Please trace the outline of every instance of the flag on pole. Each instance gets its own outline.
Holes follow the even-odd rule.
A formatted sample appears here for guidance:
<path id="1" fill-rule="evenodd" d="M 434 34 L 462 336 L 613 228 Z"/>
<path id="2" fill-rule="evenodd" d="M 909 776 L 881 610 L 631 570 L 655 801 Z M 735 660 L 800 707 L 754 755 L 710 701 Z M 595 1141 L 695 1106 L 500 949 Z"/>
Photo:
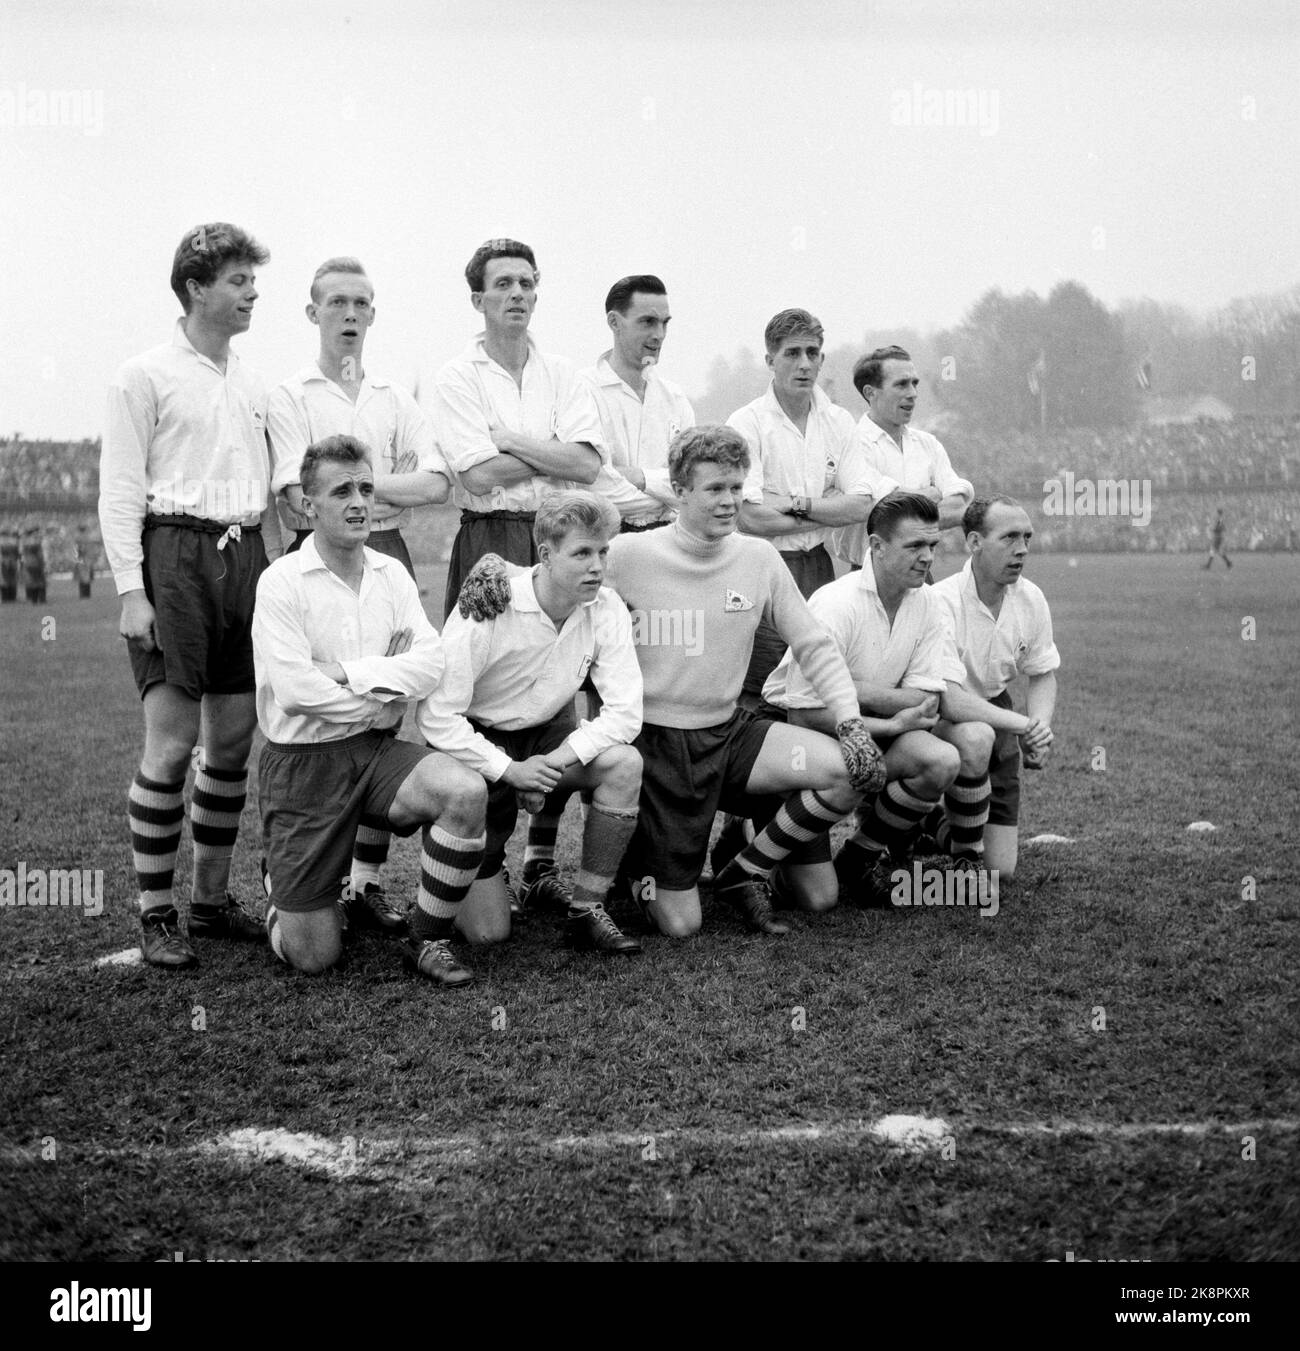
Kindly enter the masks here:
<path id="1" fill-rule="evenodd" d="M 1030 392 L 1036 396 L 1040 393 L 1041 383 L 1046 374 L 1046 366 L 1045 353 L 1041 351 L 1037 360 L 1028 372 L 1027 380 Z"/>

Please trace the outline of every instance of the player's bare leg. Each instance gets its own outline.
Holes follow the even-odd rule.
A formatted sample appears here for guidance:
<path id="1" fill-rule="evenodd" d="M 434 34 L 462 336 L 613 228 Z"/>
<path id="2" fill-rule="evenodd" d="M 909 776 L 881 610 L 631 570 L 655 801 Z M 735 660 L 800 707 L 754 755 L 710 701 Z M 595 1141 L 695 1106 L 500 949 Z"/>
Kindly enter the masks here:
<path id="1" fill-rule="evenodd" d="M 984 867 L 997 872 L 1000 881 L 1010 881 L 1014 876 L 1018 858 L 1018 826 L 1012 825 L 989 825 L 984 828 Z"/>

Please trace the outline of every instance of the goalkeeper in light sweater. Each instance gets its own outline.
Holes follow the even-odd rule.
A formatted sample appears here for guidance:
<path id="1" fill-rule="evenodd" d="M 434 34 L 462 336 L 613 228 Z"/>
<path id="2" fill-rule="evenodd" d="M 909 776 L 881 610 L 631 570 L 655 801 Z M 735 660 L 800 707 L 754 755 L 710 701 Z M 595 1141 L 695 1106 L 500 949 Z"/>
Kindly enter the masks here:
<path id="1" fill-rule="evenodd" d="M 628 604 L 644 685 L 644 725 L 634 744 L 643 760 L 640 818 L 624 864 L 648 917 L 668 936 L 687 938 L 702 926 L 698 881 L 704 866 L 714 814 L 721 810 L 752 817 L 758 798 L 778 794 L 785 799 L 775 817 L 714 879 L 714 896 L 736 908 L 752 929 L 774 936 L 789 930 L 772 912 L 769 879 L 792 850 L 817 839 L 884 784 L 883 760 L 858 713 L 858 699 L 846 663 L 829 635 L 814 619 L 783 561 L 769 540 L 735 534 L 750 457 L 744 437 L 727 426 L 700 426 L 681 432 L 670 446 L 668 468 L 678 507 L 677 521 L 661 531 L 619 536 L 611 544 L 606 580 Z M 834 716 L 838 738 L 766 720 L 736 706 L 761 619 L 771 621 Z M 498 613 L 503 592 L 501 561 L 484 559 L 461 597 L 462 613 Z"/>

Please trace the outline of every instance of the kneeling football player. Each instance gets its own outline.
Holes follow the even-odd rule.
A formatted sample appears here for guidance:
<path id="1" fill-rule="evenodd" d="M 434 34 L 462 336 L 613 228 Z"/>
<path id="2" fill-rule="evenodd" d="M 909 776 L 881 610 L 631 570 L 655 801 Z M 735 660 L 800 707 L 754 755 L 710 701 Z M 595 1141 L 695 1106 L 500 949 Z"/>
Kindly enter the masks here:
<path id="1" fill-rule="evenodd" d="M 422 828 L 421 881 L 403 954 L 406 965 L 440 987 L 459 987 L 473 979 L 449 950 L 455 918 L 483 857 L 486 791 L 481 777 L 450 757 L 396 738 L 408 703 L 432 693 L 444 669 L 443 646 L 421 607 L 417 588 L 399 561 L 366 548 L 375 483 L 368 450 L 351 436 L 332 436 L 307 448 L 301 467 L 303 509 L 315 529 L 300 549 L 275 562 L 260 578 L 252 629 L 257 681 L 257 716 L 266 740 L 259 763 L 259 791 L 270 898 L 266 925 L 275 954 L 298 970 L 316 974 L 334 964 L 341 954 L 340 875 L 347 873 L 357 824 L 364 818 L 404 836 Z"/>
<path id="2" fill-rule="evenodd" d="M 808 603 L 814 616 L 824 625 L 849 667 L 860 708 L 872 736 L 883 746 L 887 786 L 862 806 L 857 833 L 843 845 L 831 871 L 829 845 L 803 850 L 792 863 L 792 875 L 807 869 L 808 886 L 841 890 L 864 907 L 889 904 L 891 856 L 899 862 L 920 832 L 922 822 L 957 778 L 962 763 L 987 753 L 992 739 L 990 729 L 975 721 L 951 725 L 944 739 L 935 733 L 941 711 L 947 711 L 950 684 L 965 675 L 945 624 L 940 602 L 925 583 L 940 533 L 938 507 L 924 494 L 894 491 L 875 504 L 868 520 L 868 553 L 863 567 L 817 590 Z M 827 730 L 838 715 L 828 711 L 801 667 L 797 652 L 788 653 L 764 686 L 764 699 L 787 712 L 792 724 Z"/>
<path id="3" fill-rule="evenodd" d="M 1033 531 L 1028 513 L 1010 497 L 976 498 L 965 511 L 962 523 L 970 556 L 964 568 L 931 588 L 943 606 L 950 633 L 965 668 L 964 687 L 946 712 L 954 718 L 975 717 L 988 724 L 988 746 L 982 762 L 967 766 L 946 795 L 939 841 L 951 854 L 997 871 L 1002 880 L 1011 880 L 1018 860 L 1019 765 L 1041 769 L 1051 751 L 1059 654 L 1054 642 L 1050 610 L 1042 591 L 1023 575 Z M 1027 676 L 1026 714 L 1014 710 L 1008 688 L 1017 675 Z"/>
<path id="4" fill-rule="evenodd" d="M 679 433 L 670 446 L 668 467 L 679 515 L 669 527 L 643 534 L 621 534 L 610 547 L 608 578 L 631 612 L 632 632 L 644 684 L 645 722 L 635 744 L 643 760 L 640 817 L 624 866 L 648 919 L 664 934 L 683 939 L 699 931 L 702 919 L 698 887 L 717 810 L 750 816 L 776 794 L 783 800 L 772 821 L 714 877 L 714 896 L 736 909 L 751 929 L 776 937 L 790 931 L 773 913 L 768 880 L 792 849 L 826 833 L 868 793 L 883 785 L 882 759 L 859 716 L 851 678 L 834 643 L 810 613 L 787 567 L 769 541 L 735 533 L 751 454 L 743 436 L 728 426 L 699 426 Z M 760 620 L 766 617 L 797 654 L 834 716 L 836 738 L 767 720 L 737 706 Z M 501 560 L 489 556 L 471 572 L 461 593 L 461 602 L 492 609 L 500 583 Z"/>
<path id="5" fill-rule="evenodd" d="M 510 934 L 511 906 L 503 865 L 521 799 L 544 820 L 557 823 L 568 797 L 576 790 L 590 795 L 575 886 L 564 883 L 549 853 L 527 859 L 523 876 L 523 908 L 565 912 L 569 939 L 574 945 L 614 954 L 639 952 L 641 944 L 621 932 L 605 910 L 605 902 L 637 822 L 642 763 L 631 743 L 642 727 L 642 683 L 627 608 L 614 592 L 602 586 L 611 537 L 619 531 L 619 513 L 611 503 L 588 492 L 572 491 L 548 495 L 539 505 L 533 530 L 539 563 L 504 582 L 498 612 L 481 619 L 467 618 L 473 586 L 447 620 L 442 635 L 448 663 L 443 680 L 417 710 L 417 726 L 432 746 L 451 755 L 489 781 L 486 856 L 458 923 L 472 942 L 500 942 Z M 573 699 L 588 677 L 603 701 L 599 716 L 575 726 Z"/>

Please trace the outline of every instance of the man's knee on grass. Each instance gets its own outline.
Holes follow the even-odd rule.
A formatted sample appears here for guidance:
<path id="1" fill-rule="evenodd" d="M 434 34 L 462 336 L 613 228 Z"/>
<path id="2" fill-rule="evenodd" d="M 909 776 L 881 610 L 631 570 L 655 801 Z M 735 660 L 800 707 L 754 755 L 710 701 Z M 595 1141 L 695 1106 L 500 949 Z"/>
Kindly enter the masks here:
<path id="1" fill-rule="evenodd" d="M 984 829 L 984 867 L 999 874 L 999 883 L 1013 881 L 1018 859 L 1018 825 L 997 825 L 989 824 Z"/>
<path id="2" fill-rule="evenodd" d="M 804 913 L 819 914 L 835 908 L 839 899 L 839 881 L 832 864 L 827 862 L 809 865 L 787 864 L 782 871 L 791 893 L 799 909 Z"/>
<path id="3" fill-rule="evenodd" d="M 699 932 L 702 926 L 702 915 L 698 887 L 685 891 L 673 891 L 656 888 L 649 898 L 642 897 L 646 910 L 660 932 L 666 936 L 677 939 L 690 938 Z"/>
<path id="4" fill-rule="evenodd" d="M 308 912 L 294 913 L 276 909 L 276 933 L 273 945 L 277 955 L 292 968 L 305 974 L 320 974 L 337 963 L 342 953 L 341 928 L 336 907 L 331 903 L 328 907 Z"/>
<path id="5" fill-rule="evenodd" d="M 503 872 L 499 870 L 490 877 L 476 879 L 460 906 L 456 919 L 456 928 L 467 941 L 476 946 L 492 945 L 505 942 L 511 935 L 511 920 L 509 898 Z"/>

